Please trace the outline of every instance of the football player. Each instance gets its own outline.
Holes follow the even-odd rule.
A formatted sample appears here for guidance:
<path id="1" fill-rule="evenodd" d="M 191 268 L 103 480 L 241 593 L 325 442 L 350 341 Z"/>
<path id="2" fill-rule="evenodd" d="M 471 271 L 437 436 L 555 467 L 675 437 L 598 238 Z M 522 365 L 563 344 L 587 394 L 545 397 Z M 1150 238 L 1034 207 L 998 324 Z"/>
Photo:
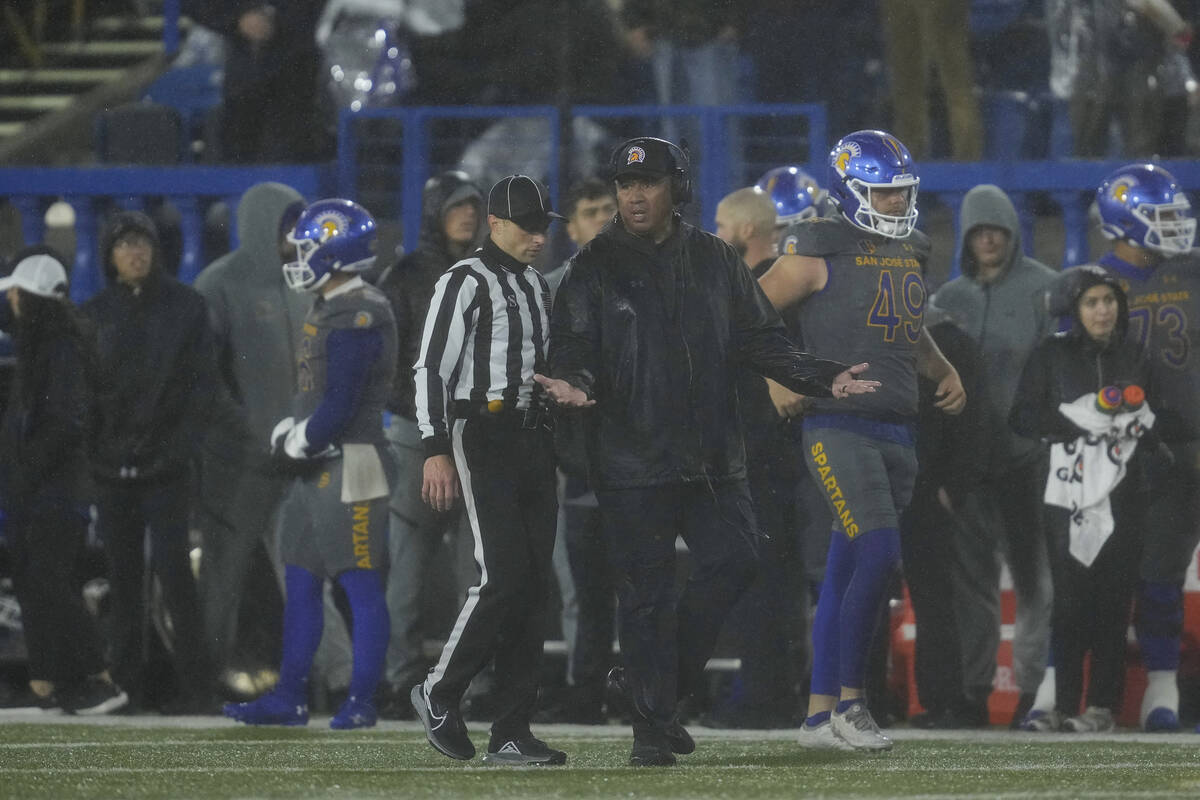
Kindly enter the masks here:
<path id="1" fill-rule="evenodd" d="M 841 138 L 830 154 L 828 186 L 839 213 L 831 218 L 812 218 L 795 226 L 795 253 L 782 255 L 759 283 L 778 310 L 796 306 L 805 345 L 813 354 L 852 363 L 870 362 L 870 377 L 882 382 L 881 390 L 836 403 L 813 397 L 804 418 L 803 442 L 809 473 L 822 488 L 835 524 L 813 628 L 814 659 L 808 715 L 799 738 L 804 747 L 886 750 L 893 744 L 879 729 L 866 706 L 864 687 L 867 658 L 887 583 L 900 558 L 899 516 L 911 497 L 917 464 L 914 451 L 918 372 L 937 383 L 936 405 L 946 413 L 959 414 L 967 400 L 959 376 L 922 327 L 926 295 L 924 273 L 930 245 L 927 237 L 916 230 L 918 180 L 909 150 L 889 133 L 864 129 Z"/>
<path id="2" fill-rule="evenodd" d="M 829 195 L 812 176 L 797 166 L 787 165 L 767 170 L 755 185 L 769 196 L 776 210 L 775 228 L 779 239 L 779 254 L 787 254 L 788 238 L 791 234 L 790 227 L 812 217 L 829 216 Z"/>
<path id="3" fill-rule="evenodd" d="M 336 730 L 374 726 L 378 716 L 372 702 L 384 665 L 390 627 L 380 572 L 386 557 L 390 460 L 386 458 L 381 418 L 396 366 L 396 328 L 388 299 L 360 276 L 374 262 L 375 221 L 365 209 L 349 200 L 329 199 L 315 202 L 303 211 L 288 239 L 297 247 L 297 261 L 282 266 L 289 288 L 317 295 L 305 322 L 296 364 L 297 386 L 292 415 L 278 422 L 271 436 L 272 454 L 280 470 L 296 476 L 283 506 L 280 543 L 286 586 L 282 663 L 276 689 L 252 702 L 225 705 L 225 715 L 250 725 L 305 725 L 308 719 L 307 684 L 312 661 L 322 635 L 322 596 L 324 579 L 336 580 L 346 593 L 352 612 L 353 667 L 348 696 L 329 723 Z"/>

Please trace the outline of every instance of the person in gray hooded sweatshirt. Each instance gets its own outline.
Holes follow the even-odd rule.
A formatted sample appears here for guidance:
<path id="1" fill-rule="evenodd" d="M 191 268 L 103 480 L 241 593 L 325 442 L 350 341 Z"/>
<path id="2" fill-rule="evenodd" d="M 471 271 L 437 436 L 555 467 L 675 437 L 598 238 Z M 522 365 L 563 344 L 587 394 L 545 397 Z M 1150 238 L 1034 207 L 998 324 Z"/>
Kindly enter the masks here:
<path id="1" fill-rule="evenodd" d="M 1041 513 L 1046 464 L 1039 443 L 1011 432 L 1006 422 L 1024 362 L 1036 343 L 1052 330 L 1053 322 L 1043 305 L 1044 292 L 1058 273 L 1023 253 L 1018 217 L 1011 201 L 999 187 L 987 184 L 974 187 L 965 195 L 960 212 L 961 275 L 940 288 L 931 301 L 951 315 L 979 344 L 982 391 L 975 395 L 988 405 L 981 416 L 988 430 L 981 440 L 990 444 L 983 481 L 952 510 L 960 520 L 962 532 L 955 540 L 957 563 L 954 597 L 963 653 L 964 689 L 980 725 L 988 724 L 987 704 L 996 671 L 1001 622 L 998 554 L 1003 554 L 1012 576 L 1017 603 L 1013 657 L 1016 681 L 1022 696 L 1014 719 L 1019 720 L 1032 702 L 1047 663 L 1052 587 Z"/>
<path id="2" fill-rule="evenodd" d="M 282 573 L 272 521 L 291 480 L 272 468 L 269 450 L 270 436 L 276 421 L 290 413 L 296 378 L 296 353 L 304 320 L 313 299 L 308 295 L 287 289 L 280 265 L 296 259 L 296 249 L 285 239 L 306 203 L 293 187 L 269 181 L 253 186 L 244 193 L 237 207 L 239 247 L 213 262 L 198 275 L 194 286 L 205 298 L 215 336 L 219 369 L 238 408 L 234 425 L 220 425 L 207 432 L 200 482 L 199 523 L 203 536 L 201 579 L 205 624 L 216 663 L 227 670 L 233 667 L 239 609 L 247 593 L 254 548 L 262 541 L 279 577 Z M 333 654 L 321 654 L 329 660 L 349 660 L 345 635 Z M 273 654 L 259 654 L 266 663 L 275 663 Z"/>

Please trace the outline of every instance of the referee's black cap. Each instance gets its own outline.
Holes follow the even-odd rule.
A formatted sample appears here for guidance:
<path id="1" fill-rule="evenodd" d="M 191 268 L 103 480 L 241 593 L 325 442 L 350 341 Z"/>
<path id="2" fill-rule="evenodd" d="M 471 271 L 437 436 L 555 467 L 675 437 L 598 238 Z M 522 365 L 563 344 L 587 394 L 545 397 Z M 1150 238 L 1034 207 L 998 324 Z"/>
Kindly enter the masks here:
<path id="1" fill-rule="evenodd" d="M 545 231 L 553 219 L 565 220 L 563 216 L 553 212 L 548 190 L 540 181 L 525 175 L 516 174 L 503 178 L 490 189 L 488 200 L 488 213 L 497 217 L 511 220 L 523 229 L 532 233 L 540 233 Z"/>

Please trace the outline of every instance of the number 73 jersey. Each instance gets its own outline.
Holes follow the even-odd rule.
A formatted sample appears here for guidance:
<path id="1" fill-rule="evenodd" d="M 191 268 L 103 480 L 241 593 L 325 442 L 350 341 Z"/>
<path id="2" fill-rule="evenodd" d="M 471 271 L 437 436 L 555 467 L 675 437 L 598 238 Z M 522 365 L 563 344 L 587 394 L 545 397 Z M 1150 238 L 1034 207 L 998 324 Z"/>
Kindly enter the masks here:
<path id="1" fill-rule="evenodd" d="M 1129 335 L 1143 347 L 1148 357 L 1155 363 L 1154 410 L 1157 417 L 1156 430 L 1167 441 L 1182 441 L 1200 438 L 1200 252 L 1193 252 L 1171 258 L 1148 270 L 1108 269 L 1120 282 L 1126 292 L 1129 311 Z"/>
<path id="2" fill-rule="evenodd" d="M 929 239 L 918 230 L 899 240 L 862 231 L 840 217 L 807 219 L 787 231 L 788 253 L 823 258 L 829 276 L 824 289 L 806 298 L 797 308 L 805 349 L 818 356 L 853 364 L 869 361 L 869 369 L 862 377 L 882 382 L 878 391 L 841 400 L 815 399 L 811 410 L 816 413 L 850 413 L 874 418 L 897 421 L 916 416 L 918 404 L 916 361 L 926 302 L 925 266 L 930 250 Z"/>

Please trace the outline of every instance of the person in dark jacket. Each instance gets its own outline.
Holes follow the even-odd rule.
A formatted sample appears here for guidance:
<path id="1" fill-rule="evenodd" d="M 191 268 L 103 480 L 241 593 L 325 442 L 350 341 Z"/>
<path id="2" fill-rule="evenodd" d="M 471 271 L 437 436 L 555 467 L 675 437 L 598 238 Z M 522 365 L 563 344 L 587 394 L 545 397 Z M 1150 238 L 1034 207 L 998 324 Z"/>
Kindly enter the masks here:
<path id="1" fill-rule="evenodd" d="M 1079 558 L 1070 534 L 1071 512 L 1046 504 L 1054 592 L 1051 645 L 1055 671 L 1056 706 L 1052 711 L 1031 710 L 1021 725 L 1024 730 L 1094 732 L 1112 731 L 1123 685 L 1126 635 L 1153 486 L 1149 477 L 1161 456 L 1152 428 L 1141 440 L 1128 463 L 1128 471 L 1108 496 L 1114 526 L 1090 564 Z M 1071 303 L 1072 329 L 1047 337 L 1032 351 L 1020 378 L 1009 419 L 1018 434 L 1073 449 L 1090 442 L 1090 434 L 1066 417 L 1059 407 L 1109 386 L 1141 386 L 1151 411 L 1156 403 L 1154 365 L 1130 331 L 1126 296 L 1118 280 L 1095 265 L 1070 270 L 1060 278 Z M 1080 714 L 1084 657 L 1090 650 L 1091 660 L 1085 710 Z M 1055 480 L 1053 462 L 1048 480 Z"/>
<path id="2" fill-rule="evenodd" d="M 437 278 L 476 247 L 483 219 L 483 195 L 467 174 L 454 169 L 430 178 L 424 186 L 422 224 L 418 246 L 382 275 L 379 286 L 390 301 L 397 326 L 397 362 L 392 390 L 388 399 L 386 433 L 397 470 L 390 503 L 389 547 L 390 563 L 386 594 L 391 623 L 386 679 L 391 696 L 381 702 L 380 713 L 386 717 L 413 718 L 413 712 L 407 696 L 411 686 L 423 679 L 429 667 L 422 648 L 427 633 L 421 615 L 421 595 L 439 539 L 460 517 L 457 509 L 447 514 L 437 512 L 420 499 L 425 455 L 416 419 L 413 367 L 418 359 L 424 321 Z"/>
<path id="3" fill-rule="evenodd" d="M 551 325 L 550 373 L 537 379 L 560 407 L 587 409 L 589 480 L 599 500 L 604 530 L 618 584 L 621 648 L 625 669 L 612 676 L 632 700 L 634 736 L 632 765 L 670 765 L 676 753 L 691 753 L 695 744 L 676 718 L 677 698 L 702 689 L 703 671 L 726 613 L 754 578 L 758 533 L 748 489 L 736 385 L 737 367 L 744 365 L 802 394 L 840 398 L 871 391 L 879 384 L 854 378 L 866 368 L 817 359 L 793 346 L 780 319 L 731 245 L 682 221 L 675 208 L 691 199 L 691 180 L 686 156 L 675 144 L 645 136 L 629 140 L 614 151 L 611 166 L 618 194 L 618 218 L 577 254 L 558 292 Z M 695 562 L 688 585 L 678 604 L 678 636 L 673 586 L 676 535 L 686 539 Z"/>
<path id="4" fill-rule="evenodd" d="M 0 431 L 0 488 L 8 518 L 6 533 L 11 551 L 14 589 L 21 608 L 29 665 L 30 687 L 37 705 L 47 710 L 57 708 L 78 714 L 103 714 L 126 706 L 129 697 L 113 682 L 105 664 L 102 643 L 73 577 L 87 528 L 88 508 L 86 438 L 89 400 L 89 353 L 82 323 L 67 296 L 67 277 L 61 262 L 44 251 L 20 257 L 12 275 L 0 281 L 13 315 L 16 372 Z"/>
<path id="5" fill-rule="evenodd" d="M 964 648 L 956 618 L 961 611 L 959 602 L 946 602 L 953 596 L 958 567 L 953 544 L 962 534 L 958 512 L 964 496 L 978 487 L 986 473 L 986 462 L 978 457 L 990 432 L 984 422 L 984 403 L 968 403 L 960 415 L 946 415 L 935 406 L 936 384 L 923 376 L 919 383 L 919 405 L 915 446 L 918 465 L 912 499 L 900 520 L 902 566 L 916 622 L 914 670 L 918 696 L 924 710 L 909 719 L 911 725 L 922 729 L 984 727 L 988 724 L 986 705 L 981 710 L 965 693 L 962 677 Z M 977 341 L 959 326 L 958 319 L 932 302 L 925 307 L 924 323 L 935 343 L 958 372 L 968 397 L 979 397 L 981 374 Z"/>
<path id="6" fill-rule="evenodd" d="M 222 113 L 220 119 L 220 154 L 225 161 L 241 163 L 264 162 L 283 163 L 313 160 L 321 155 L 323 143 L 316 139 L 323 127 L 312 123 L 317 107 L 317 78 L 320 56 L 313 33 L 325 3 L 319 0 L 183 0 L 182 11 L 192 19 L 220 33 L 226 41 Z"/>
<path id="7" fill-rule="evenodd" d="M 108 286 L 82 307 L 96 331 L 97 390 L 91 464 L 97 487 L 98 527 L 109 559 L 113 597 L 113 655 L 115 678 L 132 692 L 135 705 L 152 692 L 143 682 L 146 622 L 143 542 L 148 528 L 150 538 L 150 566 L 160 582 L 174 632 L 172 656 L 181 692 L 173 711 L 210 711 L 212 679 L 204 646 L 197 593 L 188 555 L 189 485 L 193 465 L 219 385 L 206 306 L 200 294 L 166 274 L 161 265 L 159 241 L 153 222 L 139 211 L 117 213 L 104 230 L 101 253 Z"/>

